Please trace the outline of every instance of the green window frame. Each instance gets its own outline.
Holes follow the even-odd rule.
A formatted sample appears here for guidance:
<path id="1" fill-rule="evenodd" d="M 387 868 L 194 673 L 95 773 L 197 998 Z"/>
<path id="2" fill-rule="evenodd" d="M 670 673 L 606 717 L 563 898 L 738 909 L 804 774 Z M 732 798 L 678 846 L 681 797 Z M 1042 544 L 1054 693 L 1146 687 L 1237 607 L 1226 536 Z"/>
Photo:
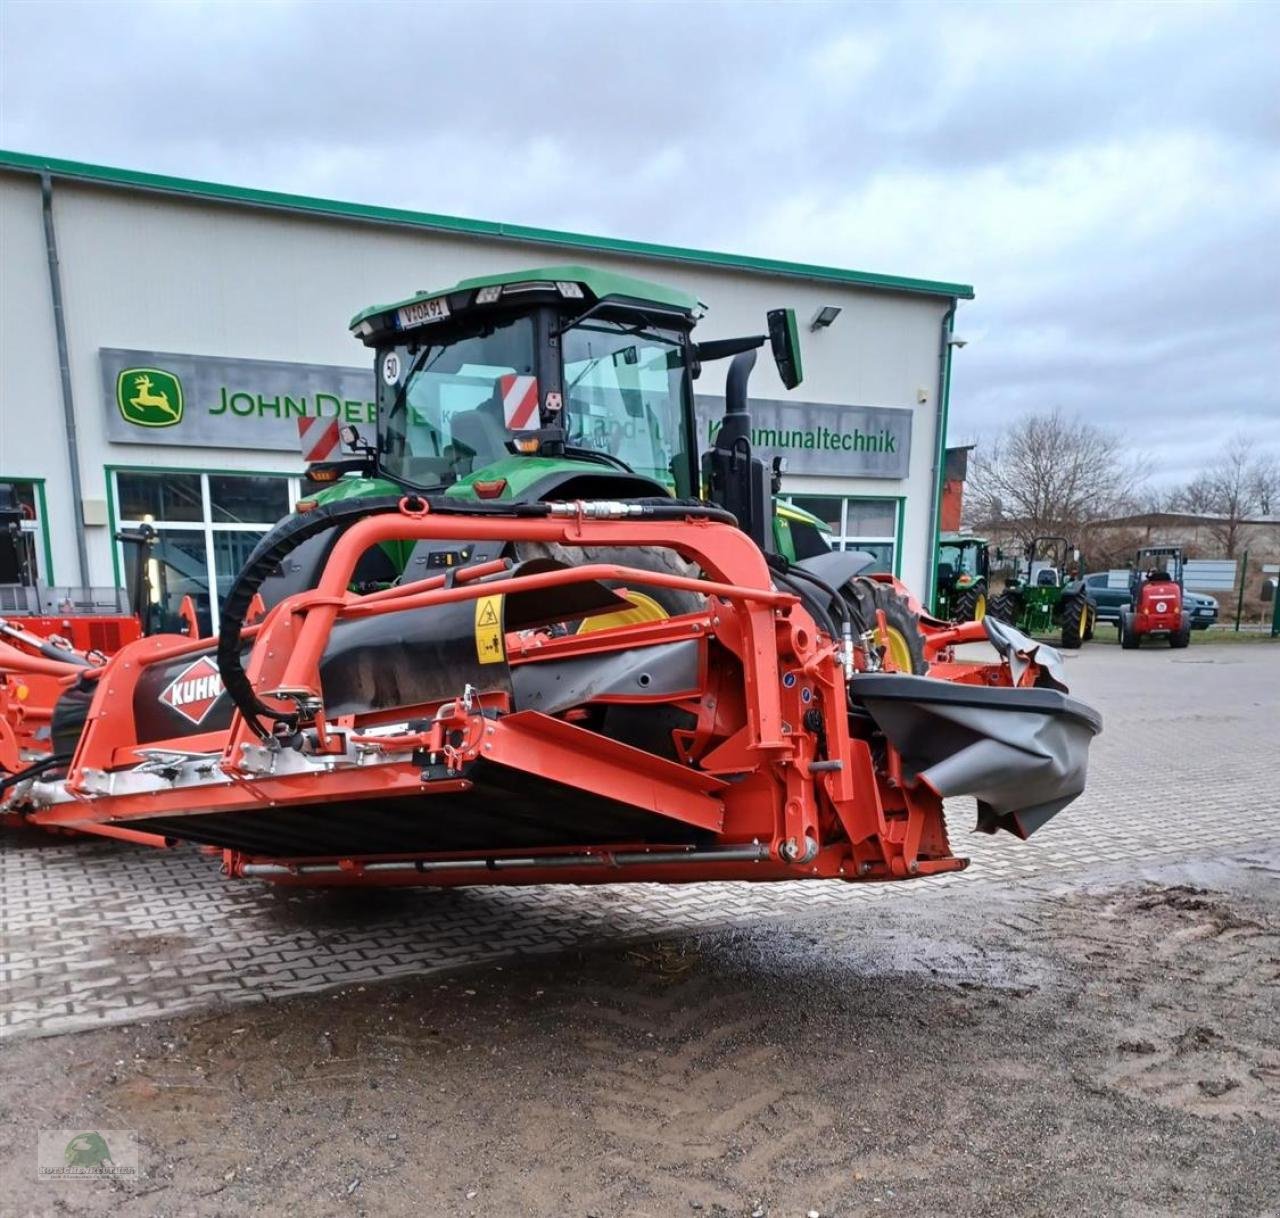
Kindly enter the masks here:
<path id="1" fill-rule="evenodd" d="M 780 496 L 784 501 L 828 521 L 833 527 L 829 540 L 833 549 L 863 549 L 882 558 L 884 567 L 897 578 L 901 578 L 902 546 L 905 511 L 905 497 L 789 491 Z M 892 526 L 889 530 L 871 532 L 857 527 L 851 505 L 889 506 L 892 514 Z M 830 519 L 832 504 L 838 504 L 837 519 Z"/>
<path id="2" fill-rule="evenodd" d="M 54 569 L 45 483 L 46 478 L 23 475 L 0 475 L 0 483 L 25 484 L 32 487 L 32 495 L 37 515 L 35 523 L 37 527 L 33 531 L 39 533 L 40 543 L 41 568 L 39 572 L 39 582 L 48 585 L 56 585 Z"/>

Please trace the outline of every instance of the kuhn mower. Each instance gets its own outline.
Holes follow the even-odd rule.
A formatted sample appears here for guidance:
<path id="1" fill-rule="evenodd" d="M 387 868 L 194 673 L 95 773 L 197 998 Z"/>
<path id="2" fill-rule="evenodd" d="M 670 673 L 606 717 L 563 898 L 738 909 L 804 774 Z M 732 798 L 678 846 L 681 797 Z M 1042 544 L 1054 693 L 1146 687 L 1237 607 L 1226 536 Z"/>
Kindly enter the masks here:
<path id="1" fill-rule="evenodd" d="M 745 384 L 758 347 L 770 340 L 785 384 L 800 381 L 794 322 L 772 314 L 769 336 L 696 344 L 690 334 L 697 310 L 678 293 L 573 267 L 479 281 L 359 315 L 354 328 L 375 351 L 381 414 L 376 444 L 361 444 L 356 473 L 307 501 L 260 543 L 223 603 L 217 639 L 156 636 L 132 643 L 101 664 L 53 673 L 68 685 L 55 710 L 50 755 L 2 780 L 4 803 L 26 821 L 164 844 L 184 840 L 220 850 L 225 873 L 289 884 L 365 885 L 798 879 L 894 880 L 958 870 L 942 815 L 943 796 L 974 794 L 980 829 L 1028 835 L 1081 793 L 1097 712 L 1066 696 L 1057 655 L 997 621 L 935 628 L 892 578 L 866 576 L 867 556 L 826 551 L 798 559 L 781 552 L 769 470 L 752 454 Z M 723 424 L 700 466 L 693 456 L 692 380 L 703 362 L 732 355 Z M 998 663 L 957 661 L 953 646 L 982 638 L 996 646 Z"/>
<path id="2" fill-rule="evenodd" d="M 1122 649 L 1137 649 L 1144 639 L 1167 639 L 1171 648 L 1184 648 L 1189 645 L 1191 634 L 1191 616 L 1183 602 L 1183 551 L 1178 546 L 1147 547 L 1138 551 L 1130 575 L 1130 605 L 1120 611 L 1119 636 Z"/>

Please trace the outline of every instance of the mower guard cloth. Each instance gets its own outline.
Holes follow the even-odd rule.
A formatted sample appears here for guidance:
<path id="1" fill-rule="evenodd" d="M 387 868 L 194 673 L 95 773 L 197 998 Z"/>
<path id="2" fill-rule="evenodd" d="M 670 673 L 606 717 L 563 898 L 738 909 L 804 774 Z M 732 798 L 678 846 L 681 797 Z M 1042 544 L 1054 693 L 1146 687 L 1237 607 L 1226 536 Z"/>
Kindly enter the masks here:
<path id="1" fill-rule="evenodd" d="M 907 778 L 917 778 L 943 797 L 973 794 L 978 804 L 977 830 L 992 834 L 1001 827 L 1024 840 L 1084 791 L 1089 743 L 1102 730 L 1101 716 L 1090 707 L 1055 690 L 1038 688 L 996 688 L 948 683 L 926 677 L 874 673 L 855 676 L 850 685 L 850 698 L 861 703 L 900 754 Z"/>
<path id="2" fill-rule="evenodd" d="M 1019 686 L 1028 667 L 1034 663 L 1040 667 L 1041 685 L 1047 685 L 1063 692 L 1068 692 L 1064 662 L 1060 652 L 1051 646 L 1037 642 L 1008 624 L 988 615 L 982 621 L 991 644 L 1009 665 L 1014 685 Z"/>

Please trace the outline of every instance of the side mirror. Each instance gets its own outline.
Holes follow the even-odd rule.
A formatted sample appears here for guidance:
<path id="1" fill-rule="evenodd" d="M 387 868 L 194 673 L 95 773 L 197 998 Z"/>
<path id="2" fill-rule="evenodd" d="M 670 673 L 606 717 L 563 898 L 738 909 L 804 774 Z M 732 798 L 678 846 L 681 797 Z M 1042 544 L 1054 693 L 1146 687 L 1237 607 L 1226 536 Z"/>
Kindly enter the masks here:
<path id="1" fill-rule="evenodd" d="M 788 391 L 795 388 L 803 381 L 803 369 L 796 315 L 792 308 L 770 310 L 767 315 L 770 345 L 780 378 Z"/>

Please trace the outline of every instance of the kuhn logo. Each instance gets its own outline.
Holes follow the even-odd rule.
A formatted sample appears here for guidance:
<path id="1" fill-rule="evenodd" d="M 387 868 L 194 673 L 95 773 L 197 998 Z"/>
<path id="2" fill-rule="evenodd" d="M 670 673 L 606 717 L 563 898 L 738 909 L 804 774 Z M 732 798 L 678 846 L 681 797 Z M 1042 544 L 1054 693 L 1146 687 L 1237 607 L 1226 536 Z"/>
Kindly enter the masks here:
<path id="1" fill-rule="evenodd" d="M 201 657 L 191 664 L 170 683 L 160 695 L 160 701 L 173 709 L 193 724 L 200 725 L 223 692 L 223 684 L 216 665 L 207 657 Z"/>

